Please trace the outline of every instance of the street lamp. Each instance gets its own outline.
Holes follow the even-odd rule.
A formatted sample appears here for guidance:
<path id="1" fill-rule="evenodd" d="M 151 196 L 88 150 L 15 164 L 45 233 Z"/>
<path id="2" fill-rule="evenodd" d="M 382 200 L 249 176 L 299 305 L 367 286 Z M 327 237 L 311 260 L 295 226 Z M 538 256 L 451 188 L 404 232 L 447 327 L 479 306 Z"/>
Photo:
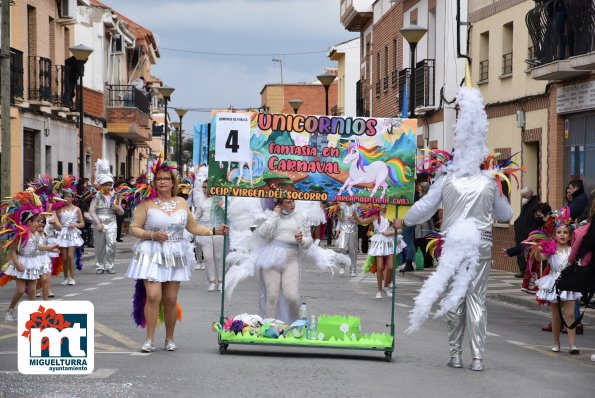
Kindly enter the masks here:
<path id="1" fill-rule="evenodd" d="M 84 66 L 93 51 L 93 49 L 83 44 L 78 44 L 80 45 L 70 47 L 70 50 L 78 64 L 79 84 L 78 100 L 79 116 L 79 179 L 84 180 L 84 165 L 85 161 L 84 146 L 83 111 L 83 86 Z"/>
<path id="2" fill-rule="evenodd" d="M 425 34 L 428 30 L 418 25 L 410 25 L 399 30 L 405 39 L 409 44 L 411 52 L 410 71 L 409 87 L 406 88 L 409 90 L 409 105 L 408 103 L 410 113 L 409 118 L 413 119 L 415 106 L 414 102 L 415 80 L 415 53 L 417 44 Z"/>
<path id="3" fill-rule="evenodd" d="M 177 157 L 177 147 L 178 145 L 177 140 L 178 142 L 177 137 L 179 137 L 180 131 L 180 122 L 171 122 L 171 124 L 173 127 L 176 134 L 175 145 L 175 152 L 172 150 L 176 155 Z M 174 142 L 173 138 L 170 137 L 170 142 Z M 171 144 L 170 146 L 172 146 Z"/>
<path id="4" fill-rule="evenodd" d="M 182 136 L 182 121 L 183 117 L 188 111 L 187 109 L 181 108 L 175 108 L 175 111 L 179 117 L 180 122 L 180 132 L 178 135 L 178 140 L 177 161 L 180 174 L 181 172 L 182 174 L 182 141 L 183 143 Z"/>
<path id="5" fill-rule="evenodd" d="M 303 103 L 304 102 L 300 99 L 296 98 L 289 100 L 288 102 L 294 111 L 294 114 L 297 114 L 299 109 Z"/>
<path id="6" fill-rule="evenodd" d="M 282 59 L 273 58 L 272 61 L 280 64 L 281 78 L 281 84 L 283 84 L 284 83 L 283 78 L 283 63 Z"/>
<path id="7" fill-rule="evenodd" d="M 325 91 L 325 115 L 329 115 L 329 110 L 328 95 L 329 89 L 336 77 L 335 75 L 327 72 L 326 72 L 317 76 L 318 79 L 324 87 Z"/>
<path id="8" fill-rule="evenodd" d="M 167 105 L 169 101 L 171 96 L 175 89 L 173 87 L 161 86 L 162 87 L 157 87 L 157 91 L 161 94 L 164 100 L 164 125 L 165 123 L 164 132 L 164 160 L 167 160 L 168 156 L 167 150 L 168 148 L 168 120 Z"/>

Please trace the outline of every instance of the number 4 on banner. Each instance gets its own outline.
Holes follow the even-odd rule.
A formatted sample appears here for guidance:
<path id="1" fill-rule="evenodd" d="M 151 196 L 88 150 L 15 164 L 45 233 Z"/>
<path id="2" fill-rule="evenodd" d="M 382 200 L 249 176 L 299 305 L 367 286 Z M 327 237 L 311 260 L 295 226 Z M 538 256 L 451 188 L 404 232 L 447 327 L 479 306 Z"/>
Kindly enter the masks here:
<path id="1" fill-rule="evenodd" d="M 250 113 L 233 113 L 221 112 L 216 114 L 215 127 L 215 161 L 242 162 L 251 162 L 250 137 Z"/>
<path id="2" fill-rule="evenodd" d="M 226 142 L 225 147 L 229 149 L 234 153 L 237 153 L 239 149 L 238 138 L 238 130 L 230 130 L 229 135 Z"/>

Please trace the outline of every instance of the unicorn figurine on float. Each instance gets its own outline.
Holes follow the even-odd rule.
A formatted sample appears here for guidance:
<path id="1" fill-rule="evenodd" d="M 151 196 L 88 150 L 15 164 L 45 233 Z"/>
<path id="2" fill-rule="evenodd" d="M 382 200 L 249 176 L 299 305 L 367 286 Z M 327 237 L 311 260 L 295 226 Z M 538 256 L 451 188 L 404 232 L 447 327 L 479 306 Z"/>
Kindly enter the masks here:
<path id="1" fill-rule="evenodd" d="M 394 157 L 385 162 L 379 160 L 382 155 L 378 147 L 369 149 L 359 145 L 359 141 L 354 141 L 348 146 L 347 153 L 343 159 L 343 164 L 350 164 L 349 175 L 345 182 L 337 194 L 340 195 L 346 189 L 350 196 L 354 196 L 352 189 L 353 186 L 366 183 L 374 183 L 374 187 L 370 193 L 370 197 L 374 197 L 378 189 L 382 187 L 382 193 L 379 198 L 384 198 L 388 187 L 387 178 L 390 178 L 390 182 L 394 185 L 398 186 L 402 186 L 404 182 L 409 182 L 405 174 L 406 167 L 399 158 Z"/>

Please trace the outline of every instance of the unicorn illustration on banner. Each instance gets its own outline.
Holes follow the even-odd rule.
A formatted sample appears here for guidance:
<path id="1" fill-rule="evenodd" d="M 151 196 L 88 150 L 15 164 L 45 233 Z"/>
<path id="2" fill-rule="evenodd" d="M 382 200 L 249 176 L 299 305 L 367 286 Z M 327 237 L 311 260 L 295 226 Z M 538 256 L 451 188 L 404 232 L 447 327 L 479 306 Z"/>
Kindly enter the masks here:
<path id="1" fill-rule="evenodd" d="M 250 162 L 237 162 L 237 168 L 232 168 L 231 166 L 233 162 L 229 162 L 219 161 L 219 168 L 225 168 L 224 164 L 227 163 L 227 181 L 232 182 L 233 183 L 236 179 L 236 186 L 239 186 L 241 182 L 250 184 L 250 187 L 253 187 L 255 183 L 259 182 L 265 170 L 265 162 L 263 157 L 259 152 L 251 151 L 252 156 Z"/>
<path id="2" fill-rule="evenodd" d="M 343 159 L 343 164 L 349 164 L 349 175 L 342 186 L 337 195 L 341 195 L 346 189 L 350 196 L 354 196 L 353 187 L 358 184 L 373 183 L 374 186 L 370 193 L 370 197 L 374 197 L 379 188 L 383 190 L 379 198 L 383 198 L 386 195 L 388 186 L 387 179 L 395 186 L 401 186 L 410 181 L 405 174 L 409 169 L 398 157 L 392 157 L 385 162 L 380 160 L 383 154 L 378 146 L 369 149 L 360 145 L 357 139 L 348 146 L 346 154 Z"/>

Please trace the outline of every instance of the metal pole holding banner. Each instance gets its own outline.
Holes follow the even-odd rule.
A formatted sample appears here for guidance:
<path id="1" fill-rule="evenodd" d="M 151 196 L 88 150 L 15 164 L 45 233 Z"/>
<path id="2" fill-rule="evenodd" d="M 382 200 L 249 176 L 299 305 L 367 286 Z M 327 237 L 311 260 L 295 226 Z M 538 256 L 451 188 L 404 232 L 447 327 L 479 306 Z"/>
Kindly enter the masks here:
<path id="1" fill-rule="evenodd" d="M 228 235 L 224 234 L 223 256 L 222 277 L 221 303 L 220 318 L 219 322 L 222 326 L 224 322 L 224 316 L 225 294 L 225 288 L 226 270 L 225 261 L 227 253 L 227 245 Z M 224 224 L 227 224 L 228 202 L 228 197 L 226 194 L 225 198 L 224 219 Z"/>
<path id="2" fill-rule="evenodd" d="M 393 258 L 393 263 L 392 286 L 391 285 L 392 295 L 391 315 L 390 332 L 392 338 L 392 347 L 394 351 L 395 342 L 394 340 L 395 332 L 395 304 L 396 282 L 396 275 L 398 271 L 398 267 L 399 263 L 397 252 L 397 247 L 398 235 L 396 229 L 393 240 L 394 249 Z M 395 217 L 397 219 L 399 214 L 398 211 L 398 207 L 396 204 Z M 389 355 L 386 351 L 384 355 L 387 355 L 387 360 Z"/>

